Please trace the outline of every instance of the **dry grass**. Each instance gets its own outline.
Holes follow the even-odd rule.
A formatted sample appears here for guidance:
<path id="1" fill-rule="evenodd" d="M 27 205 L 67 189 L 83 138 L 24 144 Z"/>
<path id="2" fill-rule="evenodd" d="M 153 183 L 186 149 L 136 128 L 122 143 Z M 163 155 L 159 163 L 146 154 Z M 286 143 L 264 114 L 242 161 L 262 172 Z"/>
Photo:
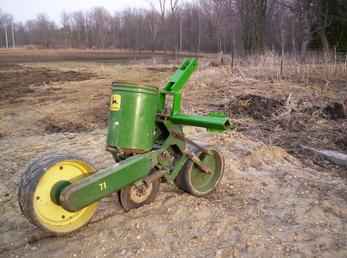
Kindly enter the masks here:
<path id="1" fill-rule="evenodd" d="M 291 55 L 280 56 L 274 52 L 269 51 L 262 55 L 256 55 L 234 59 L 232 69 L 234 74 L 238 75 L 239 79 L 243 80 L 256 79 L 254 80 L 277 81 L 289 81 L 299 83 L 303 83 L 306 85 L 313 83 L 323 83 L 328 85 L 333 81 L 347 79 L 347 56 L 338 56 L 334 54 L 326 55 L 314 53 L 310 53 L 306 58 L 304 63 L 299 57 Z M 223 61 L 228 64 L 232 64 L 232 60 L 230 56 L 226 56 Z"/>

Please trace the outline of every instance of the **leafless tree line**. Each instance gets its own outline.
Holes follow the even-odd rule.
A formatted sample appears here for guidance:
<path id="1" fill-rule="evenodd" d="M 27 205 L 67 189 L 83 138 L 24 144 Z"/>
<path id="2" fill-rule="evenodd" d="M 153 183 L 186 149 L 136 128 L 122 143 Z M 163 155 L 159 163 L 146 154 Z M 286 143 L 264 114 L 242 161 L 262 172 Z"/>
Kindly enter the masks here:
<path id="1" fill-rule="evenodd" d="M 347 0 L 199 0 L 184 2 L 180 0 L 156 0 L 146 9 L 129 9 L 112 14 L 103 7 L 96 7 L 86 12 L 80 11 L 62 14 L 60 26 L 43 14 L 39 14 L 36 19 L 30 20 L 25 23 L 14 23 L 12 16 L 0 11 L 0 47 L 10 47 L 16 44 L 21 46 L 34 45 L 49 48 L 53 47 L 76 48 L 113 48 L 143 50 L 150 50 L 212 52 L 220 51 L 239 54 L 246 54 L 261 53 L 268 49 L 285 52 L 300 53 L 304 55 L 309 48 L 320 48 L 326 51 L 333 47 L 342 49 L 347 48 Z"/>

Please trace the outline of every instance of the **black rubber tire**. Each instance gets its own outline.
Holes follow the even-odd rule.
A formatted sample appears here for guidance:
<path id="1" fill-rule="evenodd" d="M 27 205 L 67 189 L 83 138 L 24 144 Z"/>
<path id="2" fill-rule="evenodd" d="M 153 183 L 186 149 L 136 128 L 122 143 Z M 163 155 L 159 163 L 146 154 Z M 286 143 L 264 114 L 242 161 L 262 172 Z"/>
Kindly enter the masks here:
<path id="1" fill-rule="evenodd" d="M 190 172 L 191 172 L 194 165 L 194 163 L 190 160 L 187 161 L 178 175 L 175 179 L 175 183 L 178 188 L 197 197 L 202 197 L 207 195 L 214 191 L 217 187 L 221 180 L 224 174 L 224 157 L 216 150 L 209 149 L 210 151 L 214 151 L 217 152 L 218 156 L 219 156 L 221 165 L 220 174 L 218 178 L 215 182 L 213 186 L 207 191 L 200 191 L 195 187 L 192 185 L 190 176 Z M 200 152 L 195 151 L 194 153 L 199 157 L 202 153 Z"/>
<path id="2" fill-rule="evenodd" d="M 146 200 L 140 203 L 133 202 L 130 197 L 130 189 L 132 185 L 126 187 L 122 189 L 118 192 L 119 200 L 120 203 L 122 207 L 125 211 L 129 211 L 132 209 L 138 208 L 146 204 L 149 204 L 154 201 L 156 197 L 160 190 L 160 178 L 156 180 L 152 181 L 152 188 L 153 186 L 151 193 Z"/>
<path id="3" fill-rule="evenodd" d="M 189 193 L 188 188 L 186 184 L 185 176 L 184 175 L 187 171 L 191 161 L 189 159 L 184 165 L 180 172 L 179 173 L 176 177 L 174 181 L 176 186 L 177 187 L 182 190 Z M 194 155 L 198 156 L 201 154 L 201 150 L 192 145 L 188 145 L 189 150 L 193 152 Z"/>
<path id="4" fill-rule="evenodd" d="M 65 160 L 79 160 L 83 161 L 92 167 L 95 173 L 95 168 L 89 161 L 72 154 L 48 153 L 49 154 L 44 154 L 32 160 L 27 166 L 22 174 L 18 189 L 18 203 L 21 211 L 23 215 L 27 218 L 29 222 L 46 232 L 50 233 L 53 235 L 64 235 L 70 233 L 59 233 L 51 231 L 42 225 L 37 218 L 34 209 L 32 200 L 33 200 L 35 190 L 38 183 L 40 179 L 46 171 L 49 168 L 58 162 Z"/>

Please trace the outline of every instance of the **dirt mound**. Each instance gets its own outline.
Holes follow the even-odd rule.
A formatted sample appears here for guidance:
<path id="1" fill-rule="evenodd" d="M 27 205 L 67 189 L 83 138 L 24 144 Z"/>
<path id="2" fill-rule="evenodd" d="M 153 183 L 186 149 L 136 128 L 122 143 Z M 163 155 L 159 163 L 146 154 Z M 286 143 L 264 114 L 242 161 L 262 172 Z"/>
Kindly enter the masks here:
<path id="1" fill-rule="evenodd" d="M 95 74 L 87 72 L 65 71 L 54 70 L 45 68 L 31 67 L 27 67 L 18 65 L 6 64 L 2 64 L 0 67 L 0 79 L 1 83 L 0 92 L 0 101 L 6 101 L 15 102 L 19 98 L 35 92 L 32 86 L 43 86 L 49 84 L 53 82 L 74 81 L 79 81 L 88 80 L 96 76 Z M 53 88 L 48 90 L 54 90 Z"/>
<path id="2" fill-rule="evenodd" d="M 335 102 L 329 104 L 322 109 L 322 112 L 326 118 L 334 120 L 343 119 L 347 118 L 346 117 L 346 114 L 345 109 L 343 104 Z"/>
<path id="3" fill-rule="evenodd" d="M 227 109 L 232 115 L 243 116 L 249 116 L 255 119 L 259 120 L 263 120 L 270 117 L 274 114 L 279 113 L 283 109 L 284 101 L 282 100 L 278 100 L 261 96 L 255 95 L 243 95 L 232 98 L 228 104 Z"/>
<path id="4" fill-rule="evenodd" d="M 243 159 L 242 163 L 243 161 L 244 166 L 256 168 L 264 167 L 265 165 L 272 166 L 276 163 L 280 163 L 283 164 L 287 162 L 291 163 L 295 163 L 295 159 L 290 155 L 283 149 L 279 147 L 273 146 L 269 146 L 265 145 L 257 148 Z"/>
<path id="5" fill-rule="evenodd" d="M 333 102 L 325 102 L 311 101 L 304 99 L 298 99 L 294 100 L 289 97 L 286 99 L 276 99 L 255 95 L 240 95 L 242 96 L 233 97 L 225 107 L 225 110 L 230 116 L 235 118 L 238 129 L 247 135 L 260 139 L 266 144 L 279 146 L 304 161 L 309 161 L 324 166 L 328 165 L 312 156 L 312 153 L 303 150 L 300 146 L 304 145 L 314 147 L 320 149 L 330 149 L 338 151 L 347 151 L 347 140 L 345 134 L 347 127 L 347 123 L 344 104 Z M 254 120 L 245 119 L 250 117 Z"/>

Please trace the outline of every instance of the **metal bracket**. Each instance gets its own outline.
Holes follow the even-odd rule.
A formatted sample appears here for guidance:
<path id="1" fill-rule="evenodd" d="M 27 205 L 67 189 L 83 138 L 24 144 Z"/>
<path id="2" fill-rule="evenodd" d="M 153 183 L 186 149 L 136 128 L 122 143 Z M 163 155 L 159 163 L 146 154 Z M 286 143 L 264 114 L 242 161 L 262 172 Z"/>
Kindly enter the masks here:
<path id="1" fill-rule="evenodd" d="M 189 151 L 185 151 L 184 154 L 193 162 L 194 162 L 195 166 L 196 164 L 198 168 L 204 173 L 208 174 L 212 174 L 212 173 L 208 167 L 202 163 L 200 159 L 195 155 L 191 152 Z"/>
<path id="2" fill-rule="evenodd" d="M 172 131 L 172 135 L 178 139 L 183 140 L 181 141 L 185 141 L 192 145 L 198 149 L 202 151 L 202 152 L 207 154 L 208 153 L 208 149 L 207 149 L 199 144 L 186 137 L 185 137 L 183 133 L 180 133 L 176 131 Z"/>
<path id="3" fill-rule="evenodd" d="M 159 170 L 151 174 L 143 179 L 143 182 L 148 186 L 154 181 L 164 176 L 168 171 L 164 170 Z"/>

